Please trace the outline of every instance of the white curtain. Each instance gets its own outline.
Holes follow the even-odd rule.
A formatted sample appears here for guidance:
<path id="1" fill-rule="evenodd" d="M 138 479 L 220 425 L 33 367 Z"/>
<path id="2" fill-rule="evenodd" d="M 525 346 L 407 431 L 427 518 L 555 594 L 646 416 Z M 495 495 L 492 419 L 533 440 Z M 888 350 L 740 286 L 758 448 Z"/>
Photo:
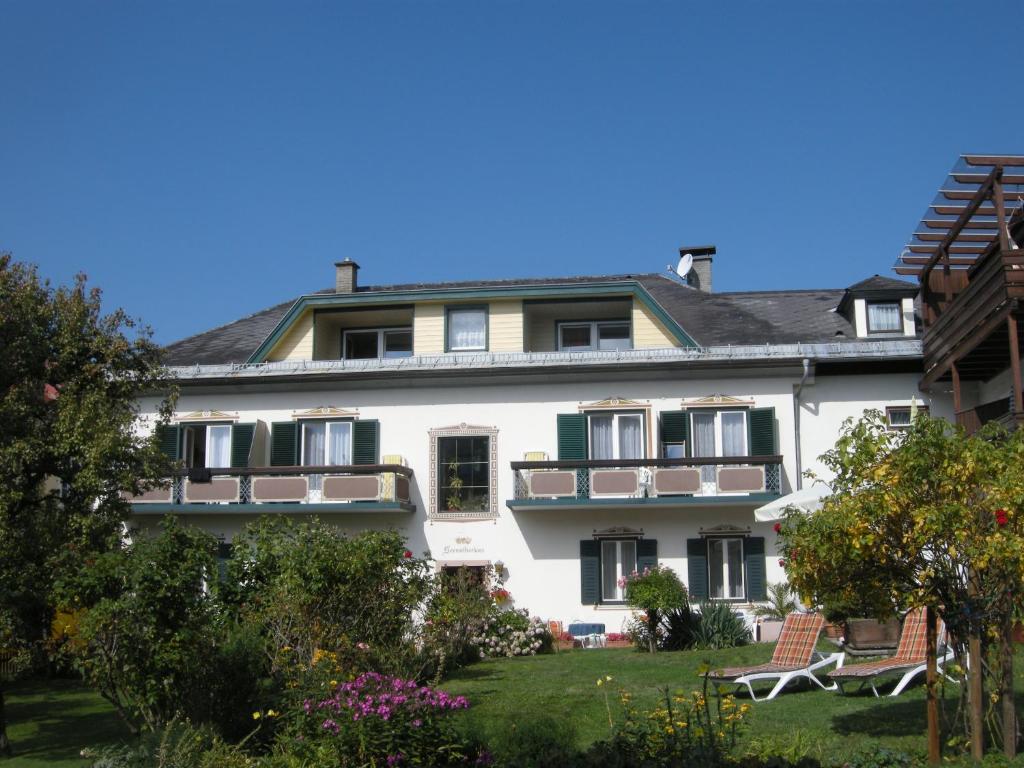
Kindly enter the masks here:
<path id="1" fill-rule="evenodd" d="M 326 464 L 325 443 L 326 424 L 322 423 L 305 423 L 303 427 L 303 439 L 302 462 L 303 466 L 321 466 Z"/>
<path id="2" fill-rule="evenodd" d="M 869 329 L 872 331 L 898 331 L 902 329 L 902 324 L 901 309 L 899 304 L 868 304 Z"/>
<path id="3" fill-rule="evenodd" d="M 486 323 L 484 310 L 456 310 L 450 312 L 448 318 L 449 348 L 454 350 L 461 349 L 484 348 L 486 344 Z"/>
<path id="4" fill-rule="evenodd" d="M 743 598 L 743 573 L 742 550 L 742 542 L 738 539 L 727 540 L 728 545 L 727 549 L 728 559 L 728 584 L 729 592 L 728 597 L 733 598 Z"/>
<path id="5" fill-rule="evenodd" d="M 712 457 L 716 455 L 715 424 L 715 415 L 711 413 L 694 413 L 692 417 L 693 440 L 692 453 L 694 457 Z M 715 466 L 707 465 L 700 468 L 702 484 L 713 484 L 715 480 Z"/>
<path id="6" fill-rule="evenodd" d="M 217 425 L 208 427 L 208 442 L 207 467 L 220 468 L 231 467 L 231 462 L 230 444 L 231 440 L 231 425 Z"/>
<path id="7" fill-rule="evenodd" d="M 590 459 L 614 459 L 613 416 L 590 416 Z"/>
<path id="8" fill-rule="evenodd" d="M 619 459 L 638 459 L 643 458 L 643 433 L 641 416 L 619 416 Z"/>
<path id="9" fill-rule="evenodd" d="M 329 429 L 328 440 L 327 463 L 333 465 L 351 465 L 350 440 L 352 426 L 350 422 L 336 422 L 328 424 Z"/>
<path id="10" fill-rule="evenodd" d="M 746 456 L 746 422 L 744 413 L 732 412 L 721 413 L 722 429 L 722 456 Z"/>
<path id="11" fill-rule="evenodd" d="M 615 600 L 619 599 L 619 590 L 617 582 L 619 576 L 618 549 L 616 541 L 603 541 L 601 562 L 602 570 L 602 599 Z"/>

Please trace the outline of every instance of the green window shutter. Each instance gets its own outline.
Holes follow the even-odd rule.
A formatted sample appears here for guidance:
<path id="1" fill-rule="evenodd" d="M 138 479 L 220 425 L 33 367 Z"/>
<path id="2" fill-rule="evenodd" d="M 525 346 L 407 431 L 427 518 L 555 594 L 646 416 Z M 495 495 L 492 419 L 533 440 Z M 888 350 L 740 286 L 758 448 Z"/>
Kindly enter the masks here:
<path id="1" fill-rule="evenodd" d="M 353 446 L 352 455 L 353 464 L 360 465 L 371 465 L 379 463 L 379 422 L 375 420 L 358 420 L 353 423 Z"/>
<path id="2" fill-rule="evenodd" d="M 686 455 L 690 455 L 690 420 L 688 411 L 667 411 L 660 414 L 660 438 L 662 444 L 671 443 L 685 443 Z"/>
<path id="3" fill-rule="evenodd" d="M 750 456 L 761 456 L 776 455 L 776 425 L 774 407 L 752 409 L 748 416 Z"/>
<path id="4" fill-rule="evenodd" d="M 558 447 L 558 460 L 585 460 L 587 456 L 586 423 L 586 418 L 584 414 L 575 413 L 573 414 L 558 414 L 557 419 Z"/>
<path id="5" fill-rule="evenodd" d="M 255 423 L 249 423 L 245 424 L 234 424 L 232 429 L 231 444 L 231 467 L 238 468 L 248 467 L 250 454 L 255 430 Z"/>
<path id="6" fill-rule="evenodd" d="M 156 441 L 159 448 L 169 459 L 176 460 L 180 458 L 180 425 L 174 424 L 168 425 L 157 425 L 155 433 Z"/>
<path id="7" fill-rule="evenodd" d="M 637 572 L 642 573 L 647 568 L 654 568 L 658 565 L 657 548 L 657 541 L 652 539 L 640 539 L 637 543 Z"/>
<path id="8" fill-rule="evenodd" d="M 228 562 L 231 558 L 233 554 L 233 544 L 222 542 L 218 544 L 216 562 L 218 573 L 218 578 L 221 583 L 225 583 L 227 579 Z"/>
<path id="9" fill-rule="evenodd" d="M 276 422 L 271 425 L 271 466 L 295 466 L 299 464 L 298 423 L 294 421 Z"/>
<path id="10" fill-rule="evenodd" d="M 688 591 L 690 602 L 698 602 L 707 601 L 709 594 L 707 552 L 707 544 L 705 538 L 687 539 Z"/>
<path id="11" fill-rule="evenodd" d="M 763 537 L 749 537 L 744 542 L 744 554 L 746 577 L 747 601 L 762 601 L 767 599 L 766 565 L 765 558 L 765 543 Z"/>
<path id="12" fill-rule="evenodd" d="M 581 593 L 581 604 L 586 605 L 595 605 L 600 603 L 600 542 L 596 540 L 580 540 Z"/>

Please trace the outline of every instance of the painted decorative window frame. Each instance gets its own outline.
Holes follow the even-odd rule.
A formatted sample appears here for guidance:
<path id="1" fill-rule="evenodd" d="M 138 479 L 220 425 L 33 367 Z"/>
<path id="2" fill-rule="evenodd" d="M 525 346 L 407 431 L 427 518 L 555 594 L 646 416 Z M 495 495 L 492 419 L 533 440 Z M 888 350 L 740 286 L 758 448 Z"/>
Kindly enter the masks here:
<path id="1" fill-rule="evenodd" d="M 655 457 L 654 434 L 655 430 L 652 420 L 652 404 L 648 401 L 637 401 L 616 397 L 611 397 L 603 400 L 590 403 L 578 402 L 578 411 L 588 417 L 587 422 L 587 446 L 589 452 L 590 446 L 590 429 L 589 416 L 605 413 L 641 414 L 643 423 L 644 435 L 645 457 Z"/>
<path id="2" fill-rule="evenodd" d="M 497 445 L 498 429 L 494 427 L 462 424 L 429 430 L 429 460 L 430 474 L 429 481 L 428 516 L 434 520 L 486 520 L 498 518 L 497 498 L 498 494 L 498 478 Z M 489 437 L 489 482 L 488 509 L 463 512 L 442 510 L 438 509 L 438 479 L 439 439 L 448 437 Z"/>

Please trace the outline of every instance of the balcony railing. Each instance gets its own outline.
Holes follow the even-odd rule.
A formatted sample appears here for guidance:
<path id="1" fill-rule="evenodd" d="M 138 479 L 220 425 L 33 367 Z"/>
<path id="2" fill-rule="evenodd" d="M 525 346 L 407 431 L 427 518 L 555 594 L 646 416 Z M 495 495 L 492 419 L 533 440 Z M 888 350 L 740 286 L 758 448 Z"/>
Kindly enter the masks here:
<path id="1" fill-rule="evenodd" d="M 213 505 L 268 505 L 297 504 L 320 505 L 390 504 L 409 507 L 413 469 L 397 464 L 360 465 L 224 468 L 180 470 L 163 485 L 140 495 L 126 497 L 137 509 L 149 506 Z"/>
<path id="2" fill-rule="evenodd" d="M 510 463 L 514 476 L 514 497 L 516 501 L 539 500 L 573 502 L 609 499 L 638 500 L 662 499 L 666 501 L 714 497 L 781 496 L 781 455 L 752 457 L 719 457 L 676 459 L 596 460 L 564 461 L 523 461 Z"/>
<path id="3" fill-rule="evenodd" d="M 1013 411 L 1013 396 L 1009 396 L 956 412 L 956 423 L 964 427 L 968 434 L 973 434 L 981 429 L 983 425 L 993 421 L 1001 424 L 1008 429 L 1013 429 L 1024 416 L 1024 414 L 1015 415 Z"/>

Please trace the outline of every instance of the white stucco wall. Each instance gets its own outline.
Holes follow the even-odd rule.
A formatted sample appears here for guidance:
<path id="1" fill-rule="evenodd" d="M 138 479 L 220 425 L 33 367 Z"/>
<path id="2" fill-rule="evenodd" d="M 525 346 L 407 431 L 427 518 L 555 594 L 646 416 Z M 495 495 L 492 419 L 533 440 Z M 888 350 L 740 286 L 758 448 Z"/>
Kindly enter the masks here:
<path id="1" fill-rule="evenodd" d="M 408 537 L 410 548 L 417 552 L 429 551 L 437 561 L 503 561 L 507 571 L 506 585 L 518 605 L 546 619 L 600 621 L 611 631 L 619 631 L 629 612 L 625 608 L 584 606 L 580 599 L 579 541 L 591 538 L 594 531 L 620 525 L 643 529 L 645 538 L 657 539 L 659 559 L 687 579 L 685 542 L 703 529 L 724 523 L 750 529 L 751 535 L 765 537 L 768 582 L 781 581 L 784 577 L 777 561 L 772 524 L 754 524 L 751 503 L 740 500 L 736 506 L 685 504 L 662 508 L 540 511 L 511 512 L 504 503 L 513 496 L 512 461 L 522 460 L 527 451 L 546 451 L 551 459 L 557 458 L 556 414 L 577 412 L 579 405 L 615 397 L 651 403 L 656 428 L 658 412 L 680 409 L 682 400 L 717 394 L 753 399 L 758 407 L 775 407 L 780 452 L 784 456 L 783 492 L 796 488 L 793 390 L 797 376 L 751 378 L 559 383 L 536 382 L 465 387 L 443 386 L 415 388 L 407 386 L 333 389 L 328 385 L 316 391 L 269 392 L 190 394 L 186 388 L 176 408 L 179 414 L 205 410 L 237 412 L 242 422 L 289 420 L 294 412 L 321 406 L 336 406 L 380 422 L 380 454 L 401 454 L 416 473 L 412 488 L 416 514 L 323 515 L 343 529 L 352 532 L 372 527 L 394 527 Z M 497 427 L 498 518 L 484 521 L 443 521 L 428 519 L 426 497 L 429 492 L 429 429 L 463 424 Z M 804 468 L 822 469 L 815 458 L 831 446 L 845 417 L 860 415 L 865 408 L 922 402 L 915 374 L 819 377 L 804 389 L 801 421 Z M 253 516 L 218 514 L 210 508 L 185 518 L 230 541 Z M 931 403 L 933 412 L 945 416 L 949 409 L 945 404 Z M 154 525 L 155 517 L 137 517 L 141 529 Z M 154 402 L 145 402 L 142 408 L 152 410 Z"/>

